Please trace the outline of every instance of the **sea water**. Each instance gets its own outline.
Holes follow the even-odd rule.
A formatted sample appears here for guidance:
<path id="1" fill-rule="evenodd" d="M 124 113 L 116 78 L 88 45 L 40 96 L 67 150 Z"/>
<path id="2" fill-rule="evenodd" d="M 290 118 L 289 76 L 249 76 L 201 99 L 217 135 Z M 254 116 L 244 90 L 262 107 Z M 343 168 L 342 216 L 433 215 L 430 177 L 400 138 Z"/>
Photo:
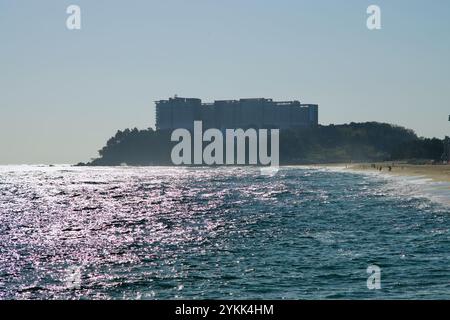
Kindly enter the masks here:
<path id="1" fill-rule="evenodd" d="M 80 168 L 65 166 L 2 166 L 0 170 L 0 299 L 336 299 L 448 299 L 450 294 L 450 195 L 448 187 L 420 179 L 397 178 L 343 171 L 300 167 L 284 167 L 274 176 L 265 176 L 256 168 L 178 168 L 160 167 Z M 380 290 L 369 290 L 367 268 L 374 265 L 380 267 Z"/>

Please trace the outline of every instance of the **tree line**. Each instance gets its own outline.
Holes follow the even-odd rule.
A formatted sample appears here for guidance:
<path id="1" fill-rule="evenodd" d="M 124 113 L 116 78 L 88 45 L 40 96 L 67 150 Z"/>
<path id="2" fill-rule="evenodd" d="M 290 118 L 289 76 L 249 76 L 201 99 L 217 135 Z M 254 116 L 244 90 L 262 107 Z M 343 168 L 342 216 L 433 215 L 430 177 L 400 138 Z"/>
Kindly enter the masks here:
<path id="1" fill-rule="evenodd" d="M 443 140 L 436 138 L 428 138 L 418 137 L 412 130 L 399 126 L 385 123 L 371 122 L 353 123 L 338 125 L 332 125 L 293 129 L 280 131 L 280 164 L 303 164 L 384 161 L 412 160 L 431 161 L 440 162 L 444 151 Z M 171 150 L 175 143 L 170 140 L 171 132 L 161 131 L 155 131 L 151 128 L 143 130 L 133 129 L 119 130 L 106 144 L 99 152 L 99 157 L 86 164 L 82 163 L 78 165 L 109 166 L 115 166 L 123 164 L 132 165 L 171 165 Z"/>

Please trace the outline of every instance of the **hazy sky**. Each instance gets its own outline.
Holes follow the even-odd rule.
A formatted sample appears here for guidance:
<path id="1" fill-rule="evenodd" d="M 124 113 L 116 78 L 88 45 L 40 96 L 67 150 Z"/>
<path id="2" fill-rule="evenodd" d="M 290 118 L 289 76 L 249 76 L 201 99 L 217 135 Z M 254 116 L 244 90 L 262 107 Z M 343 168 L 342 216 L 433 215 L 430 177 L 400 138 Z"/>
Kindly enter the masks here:
<path id="1" fill-rule="evenodd" d="M 175 95 L 201 98 L 205 101 L 246 97 L 263 97 L 286 100 L 297 99 L 304 103 L 319 103 L 319 122 L 323 124 L 357 121 L 382 121 L 406 126 L 427 137 L 449 135 L 450 91 L 450 0 L 419 1 L 403 0 L 389 1 L 341 0 L 288 1 L 240 0 L 120 0 L 86 0 L 82 1 L 44 0 L 37 1 L 0 0 L 0 164 L 25 163 L 72 163 L 89 160 L 117 130 L 131 127 L 146 128 L 154 126 L 154 101 Z M 366 26 L 366 8 L 371 4 L 380 5 L 382 13 L 382 30 L 369 31 Z M 82 30 L 71 31 L 66 28 L 66 9 L 71 3 L 81 6 Z"/>

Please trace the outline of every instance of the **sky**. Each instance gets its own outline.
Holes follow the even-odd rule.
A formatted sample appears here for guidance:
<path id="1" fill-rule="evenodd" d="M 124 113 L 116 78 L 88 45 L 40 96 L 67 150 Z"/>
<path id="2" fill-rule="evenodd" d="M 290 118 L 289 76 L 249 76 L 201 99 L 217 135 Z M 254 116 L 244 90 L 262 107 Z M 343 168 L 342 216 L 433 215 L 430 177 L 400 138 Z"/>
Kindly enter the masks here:
<path id="1" fill-rule="evenodd" d="M 98 156 L 97 152 L 117 130 L 136 127 L 140 129 L 154 127 L 155 117 L 154 101 L 174 96 L 196 97 L 208 102 L 215 100 L 260 97 L 319 104 L 319 120 L 321 124 L 373 121 L 393 123 L 413 129 L 420 136 L 442 138 L 450 133 L 450 37 L 450 0 L 371 0 L 313 0 L 157 0 L 70 0 L 0 0 L 0 164 L 55 164 L 84 162 Z M 81 30 L 70 30 L 66 28 L 67 7 L 74 4 L 81 8 Z M 373 3 L 381 8 L 381 30 L 368 30 L 366 8 Z"/>

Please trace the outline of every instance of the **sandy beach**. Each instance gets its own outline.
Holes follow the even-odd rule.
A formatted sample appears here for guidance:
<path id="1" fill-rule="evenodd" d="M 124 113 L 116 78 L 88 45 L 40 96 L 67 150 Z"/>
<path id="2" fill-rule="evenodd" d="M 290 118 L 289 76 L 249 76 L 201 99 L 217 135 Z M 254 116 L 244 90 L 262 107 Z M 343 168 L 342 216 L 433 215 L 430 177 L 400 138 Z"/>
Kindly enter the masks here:
<path id="1" fill-rule="evenodd" d="M 450 182 L 450 165 L 417 165 L 401 163 L 389 162 L 385 162 L 381 163 L 368 163 L 350 164 L 346 165 L 346 168 L 353 170 L 369 171 L 378 172 L 385 174 L 399 175 L 408 176 L 421 176 L 432 179 L 436 181 L 445 182 Z"/>

